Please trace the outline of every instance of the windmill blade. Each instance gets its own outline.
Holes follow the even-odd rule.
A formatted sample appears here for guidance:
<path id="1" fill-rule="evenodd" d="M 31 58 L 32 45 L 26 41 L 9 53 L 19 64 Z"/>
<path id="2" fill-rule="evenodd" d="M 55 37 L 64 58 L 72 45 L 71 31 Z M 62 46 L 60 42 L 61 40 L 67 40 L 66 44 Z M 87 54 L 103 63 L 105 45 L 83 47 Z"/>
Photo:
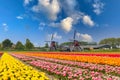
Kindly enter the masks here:
<path id="1" fill-rule="evenodd" d="M 76 31 L 75 29 L 73 38 L 75 41 L 76 35 Z"/>
<path id="2" fill-rule="evenodd" d="M 51 42 L 53 40 L 54 36 L 54 34 L 52 34 L 51 38 Z"/>

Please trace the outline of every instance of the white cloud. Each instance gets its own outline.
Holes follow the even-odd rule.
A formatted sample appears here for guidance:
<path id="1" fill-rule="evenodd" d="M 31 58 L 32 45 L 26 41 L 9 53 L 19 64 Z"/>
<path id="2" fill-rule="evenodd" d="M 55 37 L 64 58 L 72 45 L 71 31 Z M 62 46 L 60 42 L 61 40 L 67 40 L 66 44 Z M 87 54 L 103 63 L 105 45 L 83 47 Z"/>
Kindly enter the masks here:
<path id="1" fill-rule="evenodd" d="M 56 31 L 53 36 L 55 39 L 62 39 L 62 36 L 58 35 Z"/>
<path id="2" fill-rule="evenodd" d="M 24 0 L 24 4 L 26 5 L 29 4 L 29 0 Z"/>
<path id="3" fill-rule="evenodd" d="M 38 29 L 40 30 L 44 30 L 44 27 L 39 27 Z"/>
<path id="4" fill-rule="evenodd" d="M 81 20 L 84 15 L 84 13 L 77 11 L 76 12 L 70 15 L 70 17 L 74 20 L 73 23 L 76 24 L 80 22 L 80 18 Z"/>
<path id="5" fill-rule="evenodd" d="M 91 17 L 87 16 L 89 15 L 84 15 L 83 18 L 83 23 L 86 25 L 92 26 L 91 27 L 95 25 L 94 21 L 91 20 Z"/>
<path id="6" fill-rule="evenodd" d="M 73 23 L 73 19 L 70 17 L 66 17 L 68 18 L 63 19 L 60 24 L 61 24 L 61 28 L 67 32 L 68 32 L 72 29 Z"/>
<path id="7" fill-rule="evenodd" d="M 38 27 L 39 30 L 43 30 L 46 25 L 44 22 L 41 22 L 39 25 L 39 29 Z"/>
<path id="8" fill-rule="evenodd" d="M 4 26 L 7 26 L 7 24 L 5 23 L 1 24 Z"/>
<path id="9" fill-rule="evenodd" d="M 93 40 L 92 36 L 88 34 L 84 34 L 78 33 L 75 35 L 80 39 L 82 40 L 80 41 L 90 42 L 94 41 Z"/>
<path id="10" fill-rule="evenodd" d="M 28 5 L 32 0 L 24 0 L 24 5 Z"/>
<path id="11" fill-rule="evenodd" d="M 67 17 L 62 20 L 61 21 L 57 23 L 53 22 L 49 24 L 49 26 L 53 27 L 57 27 L 55 28 L 59 27 L 65 31 L 67 32 L 71 31 L 72 28 L 74 24 L 77 24 L 83 16 L 83 13 L 79 12 L 77 12 L 75 13 L 70 15 L 70 17 Z"/>
<path id="12" fill-rule="evenodd" d="M 43 28 L 46 24 L 43 22 L 42 21 L 39 25 L 39 26 L 43 26 Z"/>
<path id="13" fill-rule="evenodd" d="M 81 22 L 81 21 L 86 25 L 90 26 L 94 26 L 95 24 L 90 17 L 79 10 L 76 10 L 76 7 L 80 4 L 78 4 L 77 0 L 38 0 L 38 3 L 37 4 L 32 6 L 33 7 L 28 7 L 35 13 L 32 15 L 40 21 L 41 20 L 41 16 L 39 15 L 44 14 L 46 15 L 44 16 L 47 16 L 48 22 L 48 24 L 45 24 L 48 26 L 60 28 L 67 32 L 71 31 L 72 27 L 73 29 L 73 25 L 74 25 Z M 63 19 L 63 15 L 61 14 L 59 14 L 62 9 L 64 13 L 66 17 L 66 18 Z M 43 26 L 42 29 L 40 26 L 39 29 L 43 30 Z M 46 17 L 44 18 L 46 19 Z"/>
<path id="14" fill-rule="evenodd" d="M 92 40 L 93 40 L 91 36 L 87 34 L 81 34 L 82 39 L 83 41 L 92 42 Z"/>
<path id="15" fill-rule="evenodd" d="M 50 23 L 49 26 L 54 27 L 59 27 L 65 31 L 68 32 L 70 32 L 73 27 L 73 25 L 78 24 L 76 23 L 80 22 L 81 18 L 82 19 L 84 24 L 90 26 L 91 27 L 95 25 L 94 21 L 92 20 L 90 16 L 83 14 L 85 13 L 79 12 L 77 12 L 71 15 L 71 16 L 66 18 L 62 20 L 58 23 L 53 23 L 55 22 Z"/>
<path id="16" fill-rule="evenodd" d="M 53 22 L 48 25 L 51 27 L 60 27 L 60 23 L 55 23 Z"/>
<path id="17" fill-rule="evenodd" d="M 66 18 L 62 20 L 58 23 L 53 23 L 55 22 L 50 23 L 49 26 L 54 27 L 59 27 L 65 31 L 68 32 L 70 32 L 73 27 L 73 25 L 78 24 L 76 23 L 80 22 L 81 18 L 82 19 L 84 24 L 89 26 L 92 27 L 97 24 L 93 23 L 95 22 L 91 20 L 91 16 L 90 18 L 89 16 L 84 14 L 85 13 L 79 12 L 72 14 L 71 16 Z"/>
<path id="18" fill-rule="evenodd" d="M 36 5 L 32 7 L 32 10 L 35 12 L 39 13 L 41 10 L 46 13 L 51 20 L 56 20 L 57 19 L 57 15 L 60 11 L 60 6 L 58 0 L 51 0 L 53 1 L 49 0 L 39 0 L 39 3 Z"/>
<path id="19" fill-rule="evenodd" d="M 75 8 L 77 4 L 77 0 L 59 0 L 60 7 L 61 7 L 65 14 L 67 14 L 67 16 L 69 16 L 75 12 L 76 11 Z"/>
<path id="20" fill-rule="evenodd" d="M 66 0 L 66 2 L 69 7 L 67 7 L 73 10 L 75 7 L 77 3 L 76 0 Z"/>
<path id="21" fill-rule="evenodd" d="M 2 26 L 5 32 L 9 31 L 8 30 L 8 25 L 5 23 L 3 23 Z"/>
<path id="22" fill-rule="evenodd" d="M 57 39 L 58 40 L 62 39 L 62 36 L 60 34 L 59 36 L 57 32 L 56 32 L 53 34 L 48 34 L 48 38 L 47 36 L 48 40 L 51 40 L 52 35 L 53 35 L 53 40 Z"/>
<path id="23" fill-rule="evenodd" d="M 104 3 L 103 3 L 99 0 L 94 0 L 94 4 L 92 5 L 94 9 L 93 12 L 94 12 L 98 15 L 102 13 L 102 9 L 104 8 Z"/>
<path id="24" fill-rule="evenodd" d="M 23 17 L 22 16 L 18 16 L 15 18 L 19 19 L 23 19 Z"/>

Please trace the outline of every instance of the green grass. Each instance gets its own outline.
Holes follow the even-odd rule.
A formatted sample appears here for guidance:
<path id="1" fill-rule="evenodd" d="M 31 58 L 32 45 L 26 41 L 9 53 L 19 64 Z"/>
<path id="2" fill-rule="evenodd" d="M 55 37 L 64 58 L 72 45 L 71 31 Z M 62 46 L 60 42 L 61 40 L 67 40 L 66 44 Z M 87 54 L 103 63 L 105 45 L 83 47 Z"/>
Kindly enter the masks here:
<path id="1" fill-rule="evenodd" d="M 58 50 L 57 51 L 53 51 L 41 50 L 0 50 L 0 52 L 62 52 Z M 99 49 L 96 49 L 92 50 L 85 50 L 80 52 L 120 52 L 120 49 L 115 49 L 107 50 Z"/>
<path id="2" fill-rule="evenodd" d="M 84 52 L 120 52 L 120 49 L 116 49 L 106 50 L 100 49 L 98 50 L 87 50 Z"/>

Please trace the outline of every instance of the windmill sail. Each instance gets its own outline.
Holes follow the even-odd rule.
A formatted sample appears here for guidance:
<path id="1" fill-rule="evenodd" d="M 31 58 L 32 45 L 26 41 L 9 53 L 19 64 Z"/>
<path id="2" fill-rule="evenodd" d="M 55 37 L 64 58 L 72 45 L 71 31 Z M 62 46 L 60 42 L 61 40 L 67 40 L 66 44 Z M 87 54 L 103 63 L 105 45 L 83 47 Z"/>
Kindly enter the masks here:
<path id="1" fill-rule="evenodd" d="M 74 32 L 73 40 L 75 40 L 76 36 L 76 29 Z"/>
<path id="2" fill-rule="evenodd" d="M 54 36 L 54 34 L 52 34 L 51 38 L 51 42 L 53 40 Z"/>

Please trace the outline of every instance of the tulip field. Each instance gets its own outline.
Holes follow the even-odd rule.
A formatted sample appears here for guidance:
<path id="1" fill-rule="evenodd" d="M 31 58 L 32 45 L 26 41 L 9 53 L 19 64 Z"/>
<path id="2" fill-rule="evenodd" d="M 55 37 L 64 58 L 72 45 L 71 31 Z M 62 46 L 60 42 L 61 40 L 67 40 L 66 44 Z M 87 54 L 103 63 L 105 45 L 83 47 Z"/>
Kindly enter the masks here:
<path id="1" fill-rule="evenodd" d="M 0 60 L 0 80 L 49 80 L 45 75 L 45 73 L 41 72 L 39 72 L 35 70 L 31 67 L 26 65 L 19 61 L 13 58 L 13 57 L 6 53 L 5 52 Z"/>
<path id="2" fill-rule="evenodd" d="M 78 52 L 10 52 L 6 53 L 0 53 L 1 56 L 0 61 L 0 80 L 120 80 L 120 54 L 118 53 L 92 53 L 86 52 L 88 53 Z M 48 76 L 53 76 L 52 79 Z"/>

